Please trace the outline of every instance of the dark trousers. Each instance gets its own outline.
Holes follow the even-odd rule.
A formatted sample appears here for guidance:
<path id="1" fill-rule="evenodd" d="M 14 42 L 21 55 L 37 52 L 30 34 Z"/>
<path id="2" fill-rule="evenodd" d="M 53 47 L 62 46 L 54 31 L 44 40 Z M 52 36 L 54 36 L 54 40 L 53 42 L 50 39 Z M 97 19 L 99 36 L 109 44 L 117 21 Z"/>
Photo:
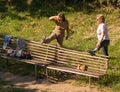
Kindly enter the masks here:
<path id="1" fill-rule="evenodd" d="M 103 54 L 107 56 L 108 56 L 108 46 L 110 42 L 110 40 L 104 40 L 100 43 L 100 47 L 99 45 L 98 50 L 102 49 Z"/>

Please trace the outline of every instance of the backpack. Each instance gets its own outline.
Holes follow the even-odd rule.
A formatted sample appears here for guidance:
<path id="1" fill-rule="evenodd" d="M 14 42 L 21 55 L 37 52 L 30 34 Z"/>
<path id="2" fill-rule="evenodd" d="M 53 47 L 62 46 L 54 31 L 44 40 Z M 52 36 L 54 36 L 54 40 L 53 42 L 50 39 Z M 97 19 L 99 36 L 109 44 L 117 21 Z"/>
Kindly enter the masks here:
<path id="1" fill-rule="evenodd" d="M 16 50 L 16 52 L 15 56 L 21 59 L 32 59 L 31 53 L 27 51 L 22 50 L 20 49 L 21 50 Z"/>

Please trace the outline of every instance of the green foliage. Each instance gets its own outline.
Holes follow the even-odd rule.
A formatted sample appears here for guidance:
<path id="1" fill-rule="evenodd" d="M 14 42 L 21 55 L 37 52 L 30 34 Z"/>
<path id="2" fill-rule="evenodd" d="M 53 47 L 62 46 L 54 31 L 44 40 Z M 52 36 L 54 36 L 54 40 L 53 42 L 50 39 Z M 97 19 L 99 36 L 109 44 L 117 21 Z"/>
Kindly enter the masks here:
<path id="1" fill-rule="evenodd" d="M 113 87 L 113 91 L 115 92 L 119 92 L 120 90 L 120 83 L 118 84 Z"/>

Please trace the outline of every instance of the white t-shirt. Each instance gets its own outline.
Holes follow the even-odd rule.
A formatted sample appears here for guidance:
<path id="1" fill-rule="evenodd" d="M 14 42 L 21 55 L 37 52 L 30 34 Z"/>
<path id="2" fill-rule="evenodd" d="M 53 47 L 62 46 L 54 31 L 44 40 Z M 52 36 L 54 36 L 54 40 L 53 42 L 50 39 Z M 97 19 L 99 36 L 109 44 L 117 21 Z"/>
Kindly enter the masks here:
<path id="1" fill-rule="evenodd" d="M 97 36 L 98 40 L 101 40 L 102 36 L 102 32 L 104 31 L 105 35 L 104 34 L 103 40 L 109 40 L 108 31 L 107 27 L 105 23 L 101 23 L 101 25 L 100 23 L 97 29 Z"/>

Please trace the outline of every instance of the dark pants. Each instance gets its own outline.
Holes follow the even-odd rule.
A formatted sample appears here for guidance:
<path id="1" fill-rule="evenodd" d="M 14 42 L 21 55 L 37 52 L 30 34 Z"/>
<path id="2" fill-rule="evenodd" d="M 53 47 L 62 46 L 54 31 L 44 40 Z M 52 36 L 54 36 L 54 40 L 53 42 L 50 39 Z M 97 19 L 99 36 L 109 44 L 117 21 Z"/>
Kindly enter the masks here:
<path id="1" fill-rule="evenodd" d="M 108 56 L 108 46 L 110 42 L 110 40 L 104 40 L 100 43 L 100 47 L 99 45 L 98 50 L 102 49 L 103 54 L 107 56 Z"/>

